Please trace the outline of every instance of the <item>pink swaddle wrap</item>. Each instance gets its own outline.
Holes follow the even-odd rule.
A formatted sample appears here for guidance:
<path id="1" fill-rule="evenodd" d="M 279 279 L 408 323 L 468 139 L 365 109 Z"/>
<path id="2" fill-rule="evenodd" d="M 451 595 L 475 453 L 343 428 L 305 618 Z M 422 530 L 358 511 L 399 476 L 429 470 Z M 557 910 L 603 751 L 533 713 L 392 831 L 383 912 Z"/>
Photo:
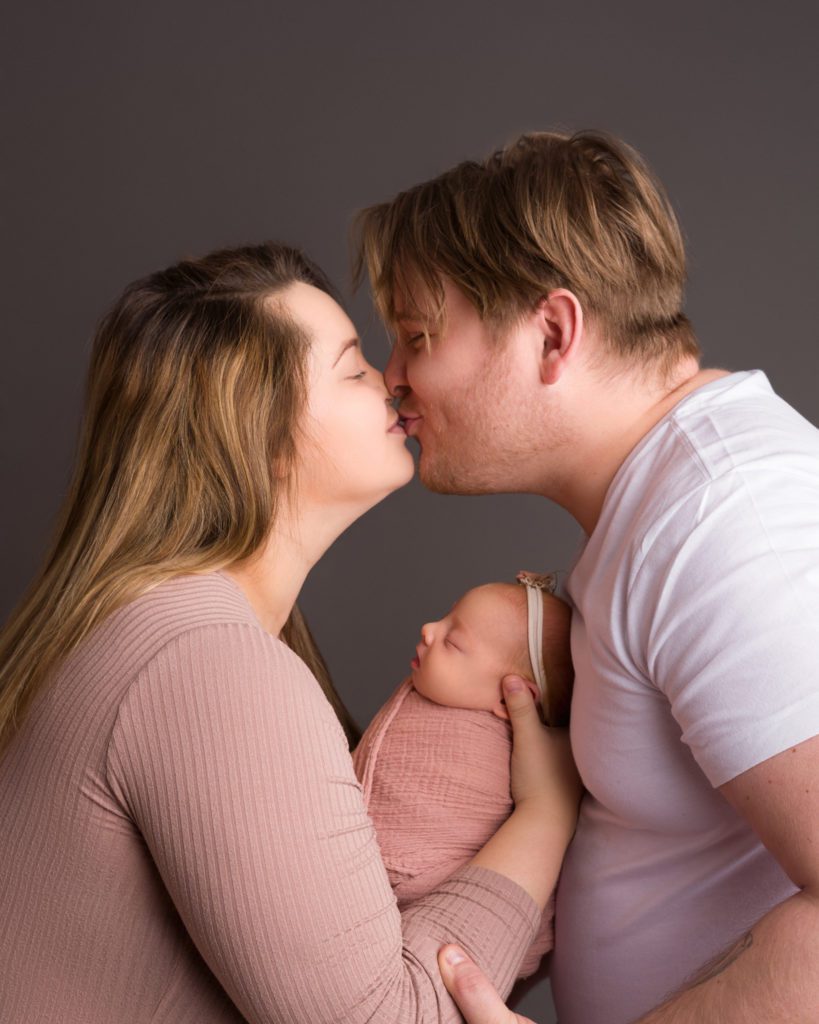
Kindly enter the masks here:
<path id="1" fill-rule="evenodd" d="M 420 695 L 409 678 L 402 683 L 375 716 L 352 755 L 393 890 L 401 909 L 428 893 L 477 853 L 513 810 L 510 783 L 511 725 L 488 711 L 442 706 Z M 553 948 L 553 899 L 543 913 L 541 928 L 524 959 L 518 977 L 529 977 L 537 968 L 543 955 Z"/>

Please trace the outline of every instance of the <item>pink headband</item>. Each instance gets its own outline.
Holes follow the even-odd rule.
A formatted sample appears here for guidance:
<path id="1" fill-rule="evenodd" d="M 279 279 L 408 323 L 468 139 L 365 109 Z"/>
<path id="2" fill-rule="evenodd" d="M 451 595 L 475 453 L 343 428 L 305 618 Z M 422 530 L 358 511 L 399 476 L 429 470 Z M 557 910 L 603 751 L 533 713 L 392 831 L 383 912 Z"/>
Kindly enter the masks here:
<path id="1" fill-rule="evenodd" d="M 545 705 L 547 694 L 547 683 L 543 657 L 543 603 L 542 592 L 554 593 L 557 587 L 557 578 L 556 573 L 540 574 L 523 571 L 517 574 L 516 580 L 526 587 L 528 610 L 528 644 L 530 661 L 535 679 L 539 689 L 541 705 Z"/>

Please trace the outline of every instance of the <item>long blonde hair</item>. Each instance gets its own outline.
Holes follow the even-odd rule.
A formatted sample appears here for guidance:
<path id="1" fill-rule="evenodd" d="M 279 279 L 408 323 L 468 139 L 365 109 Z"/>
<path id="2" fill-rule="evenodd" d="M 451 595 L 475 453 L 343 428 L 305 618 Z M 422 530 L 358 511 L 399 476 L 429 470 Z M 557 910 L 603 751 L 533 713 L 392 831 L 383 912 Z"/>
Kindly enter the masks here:
<path id="1" fill-rule="evenodd" d="M 99 324 L 93 344 L 84 417 L 75 469 L 49 555 L 0 635 L 0 753 L 5 748 L 52 671 L 106 616 L 154 586 L 181 574 L 211 572 L 251 555 L 263 542 L 294 472 L 298 424 L 306 397 L 306 362 L 309 340 L 296 322 L 266 300 L 294 282 L 306 282 L 336 297 L 323 272 L 297 250 L 277 243 L 216 251 L 200 259 L 184 261 L 132 283 Z M 360 732 L 334 690 L 325 664 L 297 606 L 280 635 L 314 671 L 353 747 Z"/>

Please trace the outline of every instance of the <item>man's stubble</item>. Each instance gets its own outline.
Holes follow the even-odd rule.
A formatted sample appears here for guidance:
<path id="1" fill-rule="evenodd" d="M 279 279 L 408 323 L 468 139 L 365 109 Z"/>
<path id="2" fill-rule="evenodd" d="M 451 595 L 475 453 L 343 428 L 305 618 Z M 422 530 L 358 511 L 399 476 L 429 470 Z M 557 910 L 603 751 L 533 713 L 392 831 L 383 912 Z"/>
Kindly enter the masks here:
<path id="1" fill-rule="evenodd" d="M 569 433 L 561 424 L 556 412 L 550 415 L 541 405 L 524 396 L 512 378 L 507 353 L 502 349 L 493 355 L 472 379 L 449 391 L 445 400 L 427 412 L 424 424 L 427 441 L 421 440 L 419 476 L 424 486 L 435 493 L 469 495 L 524 492 L 540 489 L 535 477 L 541 473 L 548 474 L 548 463 L 555 450 L 568 443 Z"/>

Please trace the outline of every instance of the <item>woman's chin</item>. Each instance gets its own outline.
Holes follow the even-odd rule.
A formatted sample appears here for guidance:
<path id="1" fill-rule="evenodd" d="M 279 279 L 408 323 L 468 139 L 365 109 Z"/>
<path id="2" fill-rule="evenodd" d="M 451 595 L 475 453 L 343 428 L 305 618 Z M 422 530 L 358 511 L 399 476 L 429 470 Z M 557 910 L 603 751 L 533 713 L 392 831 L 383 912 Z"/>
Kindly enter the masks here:
<path id="1" fill-rule="evenodd" d="M 409 467 L 403 467 L 402 471 L 392 474 L 390 479 L 384 482 L 380 489 L 362 498 L 360 504 L 352 498 L 352 505 L 359 504 L 359 509 L 355 516 L 357 518 L 363 515 L 368 511 L 378 505 L 395 492 L 407 486 L 412 480 L 415 475 L 414 461 Z"/>
<path id="2" fill-rule="evenodd" d="M 392 478 L 394 481 L 385 495 L 388 494 L 405 486 L 411 482 L 415 475 L 416 470 L 415 461 L 409 450 L 405 449 L 403 454 L 407 457 L 401 460 L 401 462 Z"/>
<path id="3" fill-rule="evenodd" d="M 412 481 L 416 474 L 416 465 L 412 454 L 407 451 L 408 459 L 401 482 L 398 487 L 405 486 Z"/>

